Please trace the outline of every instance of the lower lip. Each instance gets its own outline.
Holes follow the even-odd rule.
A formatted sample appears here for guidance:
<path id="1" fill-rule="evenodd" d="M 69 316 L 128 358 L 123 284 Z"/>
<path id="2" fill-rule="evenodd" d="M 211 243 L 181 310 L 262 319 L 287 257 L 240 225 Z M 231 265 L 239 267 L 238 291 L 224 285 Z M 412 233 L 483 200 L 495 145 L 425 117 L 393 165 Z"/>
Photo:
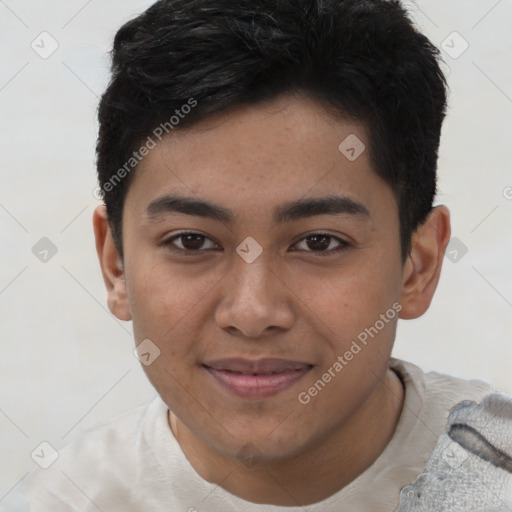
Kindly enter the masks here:
<path id="1" fill-rule="evenodd" d="M 310 366 L 305 367 L 298 370 L 288 370 L 272 374 L 266 374 L 254 375 L 237 373 L 225 370 L 218 370 L 205 366 L 204 367 L 207 371 L 218 382 L 232 393 L 240 397 L 248 399 L 264 399 L 275 395 L 291 386 L 311 370 Z"/>

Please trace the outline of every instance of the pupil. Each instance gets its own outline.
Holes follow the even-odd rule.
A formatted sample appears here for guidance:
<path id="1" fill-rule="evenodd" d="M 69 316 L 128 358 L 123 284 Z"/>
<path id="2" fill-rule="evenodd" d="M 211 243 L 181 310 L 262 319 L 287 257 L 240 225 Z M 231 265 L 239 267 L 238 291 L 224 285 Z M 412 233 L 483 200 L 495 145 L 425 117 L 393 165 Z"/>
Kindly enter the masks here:
<path id="1" fill-rule="evenodd" d="M 322 251 L 326 249 L 329 245 L 330 240 L 330 236 L 322 235 L 315 235 L 308 237 L 308 247 L 311 249 Z M 184 246 L 188 249 L 200 249 L 204 242 L 204 238 L 202 235 L 194 234 L 189 234 L 187 235 L 182 235 L 182 241 Z"/>
<path id="2" fill-rule="evenodd" d="M 324 235 L 314 235 L 309 237 L 308 238 L 308 247 L 311 249 L 316 249 L 322 251 L 326 249 L 329 245 L 329 238 L 331 237 Z M 313 246 L 312 248 L 310 242 L 312 241 L 313 242 Z M 318 242 L 320 239 L 321 243 L 319 245 Z M 315 244 L 317 244 L 316 246 L 315 248 Z"/>
<path id="3" fill-rule="evenodd" d="M 194 234 L 190 234 L 186 235 L 182 235 L 183 239 L 182 240 L 184 246 L 188 249 L 199 249 L 202 245 L 204 241 L 204 237 L 202 235 Z"/>

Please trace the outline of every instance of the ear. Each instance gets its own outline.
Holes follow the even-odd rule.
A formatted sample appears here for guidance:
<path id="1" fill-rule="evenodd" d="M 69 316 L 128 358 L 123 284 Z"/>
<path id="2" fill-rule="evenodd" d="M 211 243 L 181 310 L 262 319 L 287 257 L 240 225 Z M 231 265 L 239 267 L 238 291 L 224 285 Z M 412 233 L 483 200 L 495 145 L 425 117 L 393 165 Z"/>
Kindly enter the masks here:
<path id="1" fill-rule="evenodd" d="M 95 210 L 93 216 L 93 224 L 96 244 L 96 248 L 104 280 L 108 295 L 107 299 L 108 307 L 112 314 L 120 320 L 127 321 L 132 319 L 131 312 L 128 301 L 125 278 L 123 263 L 113 239 L 108 221 L 106 209 L 105 205 L 100 205 Z"/>
<path id="2" fill-rule="evenodd" d="M 437 206 L 431 212 L 423 224 L 418 227 L 412 238 L 412 250 L 405 263 L 403 272 L 401 297 L 400 302 L 402 306 L 399 317 L 405 319 L 417 318 L 425 313 L 429 307 L 438 283 L 445 252 L 451 236 L 450 215 L 448 208 L 444 206 Z"/>

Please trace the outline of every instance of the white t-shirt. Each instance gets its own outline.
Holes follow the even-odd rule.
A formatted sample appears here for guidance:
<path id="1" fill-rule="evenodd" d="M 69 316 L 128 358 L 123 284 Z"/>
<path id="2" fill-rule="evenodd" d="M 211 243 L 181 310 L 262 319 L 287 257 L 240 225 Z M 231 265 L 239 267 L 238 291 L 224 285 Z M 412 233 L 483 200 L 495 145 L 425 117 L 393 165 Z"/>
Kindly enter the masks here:
<path id="1" fill-rule="evenodd" d="M 401 489 L 412 482 L 422 473 L 429 458 L 446 426 L 449 413 L 452 407 L 464 400 L 479 402 L 495 389 L 480 380 L 467 381 L 433 372 L 425 373 L 415 365 L 392 358 L 391 366 L 401 378 L 405 387 L 405 398 L 402 412 L 393 437 L 382 453 L 367 470 L 349 484 L 323 501 L 303 507 L 288 507 L 257 504 L 244 500 L 205 480 L 192 467 L 175 438 L 168 424 L 168 408 L 158 396 L 147 405 L 133 409 L 85 432 L 76 440 L 60 450 L 58 459 L 46 470 L 39 468 L 26 477 L 19 486 L 6 497 L 1 505 L 10 512 L 136 512 L 339 512 L 343 510 L 354 512 L 394 512 L 399 503 Z"/>

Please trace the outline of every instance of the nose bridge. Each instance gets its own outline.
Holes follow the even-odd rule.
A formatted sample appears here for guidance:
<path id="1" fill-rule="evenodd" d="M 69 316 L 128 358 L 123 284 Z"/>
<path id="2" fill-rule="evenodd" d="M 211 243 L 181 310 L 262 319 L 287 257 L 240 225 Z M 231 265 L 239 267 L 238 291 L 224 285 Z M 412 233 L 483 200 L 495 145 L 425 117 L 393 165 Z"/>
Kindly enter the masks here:
<path id="1" fill-rule="evenodd" d="M 238 300 L 247 300 L 253 298 L 249 301 L 255 305 L 260 302 L 267 304 L 272 300 L 271 294 L 272 282 L 272 278 L 276 278 L 270 266 L 269 254 L 262 253 L 253 260 L 247 260 L 242 256 L 237 255 L 231 272 L 233 279 L 231 286 L 233 286 L 232 291 Z"/>
<path id="2" fill-rule="evenodd" d="M 276 275 L 276 271 L 272 269 L 269 254 L 262 253 L 250 263 L 242 257 L 237 255 L 230 271 L 226 276 L 222 297 L 216 316 L 219 327 L 231 329 L 235 328 L 250 337 L 256 337 L 269 327 L 289 328 L 293 321 L 293 314 L 286 296 L 286 289 Z"/>

